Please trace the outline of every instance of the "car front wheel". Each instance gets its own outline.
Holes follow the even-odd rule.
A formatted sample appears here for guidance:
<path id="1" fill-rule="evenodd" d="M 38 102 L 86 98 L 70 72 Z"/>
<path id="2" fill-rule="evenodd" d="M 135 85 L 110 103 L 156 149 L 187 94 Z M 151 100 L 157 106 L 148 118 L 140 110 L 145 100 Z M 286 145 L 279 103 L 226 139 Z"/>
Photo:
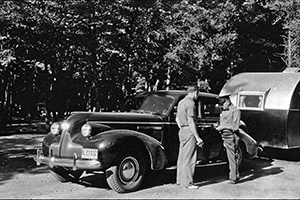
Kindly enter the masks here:
<path id="1" fill-rule="evenodd" d="M 145 174 L 145 162 L 143 158 L 139 152 L 135 151 L 131 151 L 124 154 L 121 157 L 117 163 L 117 165 L 113 166 L 106 170 L 106 178 L 109 185 L 112 189 L 119 193 L 131 192 L 137 190 L 138 188 L 141 184 L 144 178 Z"/>

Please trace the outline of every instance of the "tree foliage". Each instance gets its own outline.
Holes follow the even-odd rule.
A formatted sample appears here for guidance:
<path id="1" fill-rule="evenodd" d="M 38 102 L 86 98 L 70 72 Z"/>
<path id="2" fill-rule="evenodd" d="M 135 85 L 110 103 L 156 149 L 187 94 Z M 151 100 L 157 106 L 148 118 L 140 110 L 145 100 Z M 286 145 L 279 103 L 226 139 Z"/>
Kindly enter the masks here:
<path id="1" fill-rule="evenodd" d="M 211 1 L 197 0 L 146 0 L 82 0 L 78 1 L 68 0 L 61 1 L 55 0 L 44 1 L 32 0 L 0 1 L 0 98 L 1 124 L 17 116 L 25 116 L 36 117 L 43 108 L 55 118 L 62 119 L 64 114 L 76 110 L 115 110 L 120 108 L 127 98 L 141 91 L 149 91 L 159 89 L 178 89 L 194 84 L 202 85 L 204 91 L 218 93 L 225 81 L 235 74 L 246 71 L 280 71 L 286 67 L 299 66 L 299 9 L 299 1 L 289 1 L 215 0 Z"/>
<path id="2" fill-rule="evenodd" d="M 268 6 L 272 10 L 276 17 L 273 21 L 273 24 L 282 24 L 282 34 L 280 35 L 283 39 L 283 44 L 281 44 L 284 48 L 283 52 L 279 53 L 286 65 L 286 67 L 299 67 L 300 63 L 299 56 L 300 58 L 300 2 L 297 0 L 286 0 L 280 1 L 276 0 L 271 2 Z"/>

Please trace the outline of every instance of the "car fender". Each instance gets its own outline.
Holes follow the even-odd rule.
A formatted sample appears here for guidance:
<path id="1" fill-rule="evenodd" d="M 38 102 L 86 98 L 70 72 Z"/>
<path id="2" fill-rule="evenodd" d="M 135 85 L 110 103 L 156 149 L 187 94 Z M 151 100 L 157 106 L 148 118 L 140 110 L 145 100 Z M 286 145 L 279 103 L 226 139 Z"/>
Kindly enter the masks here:
<path id="1" fill-rule="evenodd" d="M 256 141 L 242 129 L 239 129 L 239 136 L 240 138 L 244 143 L 246 147 L 246 151 L 248 152 L 249 156 L 249 158 L 252 158 L 257 156 L 258 154 L 258 145 Z"/>
<path id="2" fill-rule="evenodd" d="M 108 130 L 111 130 L 111 127 L 97 122 L 90 121 L 88 122 L 87 122 L 92 128 L 91 134 L 92 136 Z"/>
<path id="3" fill-rule="evenodd" d="M 60 138 L 60 135 L 57 136 L 53 135 L 50 131 L 44 138 L 42 144 L 43 154 L 46 156 L 50 155 L 49 154 L 49 149 L 51 144 L 55 142 L 59 142 Z"/>
<path id="4" fill-rule="evenodd" d="M 164 168 L 167 161 L 164 148 L 157 140 L 143 133 L 137 131 L 121 129 L 115 130 L 110 130 L 102 132 L 97 135 L 90 138 L 90 143 L 97 143 L 98 148 L 101 153 L 104 162 L 107 167 L 111 166 L 119 154 L 123 151 L 127 149 L 132 149 L 134 148 L 140 151 L 143 155 L 147 154 L 149 157 L 150 165 L 151 169 L 156 170 L 160 170 Z"/>

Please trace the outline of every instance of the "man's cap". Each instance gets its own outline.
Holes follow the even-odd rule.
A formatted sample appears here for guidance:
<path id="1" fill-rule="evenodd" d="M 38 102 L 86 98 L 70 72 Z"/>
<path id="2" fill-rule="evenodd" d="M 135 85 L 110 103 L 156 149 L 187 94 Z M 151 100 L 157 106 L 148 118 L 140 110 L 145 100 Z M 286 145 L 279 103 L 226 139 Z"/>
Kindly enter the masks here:
<path id="1" fill-rule="evenodd" d="M 220 99 L 228 98 L 232 95 L 229 93 L 224 93 L 222 94 L 221 94 L 217 97 Z"/>
<path id="2" fill-rule="evenodd" d="M 189 86 L 187 89 L 187 90 L 188 93 L 198 91 L 201 89 L 199 87 L 195 85 L 196 86 Z"/>

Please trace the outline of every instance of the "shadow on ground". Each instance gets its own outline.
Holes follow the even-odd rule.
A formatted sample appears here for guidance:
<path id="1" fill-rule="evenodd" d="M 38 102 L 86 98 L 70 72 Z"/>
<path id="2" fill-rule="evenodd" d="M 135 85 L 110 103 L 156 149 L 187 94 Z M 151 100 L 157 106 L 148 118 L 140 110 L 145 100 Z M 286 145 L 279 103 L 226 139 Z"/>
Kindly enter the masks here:
<path id="1" fill-rule="evenodd" d="M 0 151 L 0 185 L 5 184 L 3 183 L 7 180 L 12 179 L 18 174 L 23 173 L 35 174 L 44 173 L 49 173 L 48 167 L 44 165 L 42 166 L 37 166 L 33 158 L 33 154 L 34 155 L 36 151 L 34 150 L 12 150 L 8 151 Z"/>
<path id="2" fill-rule="evenodd" d="M 254 159 L 245 161 L 244 166 L 240 171 L 241 179 L 240 183 L 258 179 L 262 177 L 275 175 L 283 172 L 283 169 L 279 167 L 272 167 L 273 159 Z M 196 185 L 200 187 L 218 183 L 223 182 L 228 180 L 228 165 L 223 165 L 219 166 L 204 167 L 196 168 L 194 181 Z M 167 184 L 176 184 L 176 169 L 172 170 L 167 170 L 151 172 L 145 179 L 143 184 L 140 189 L 141 190 Z M 110 189 L 106 181 L 104 172 L 100 174 L 93 174 L 83 175 L 80 179 L 78 183 L 87 187 L 92 187 L 106 189 Z"/>
<path id="3" fill-rule="evenodd" d="M 49 173 L 49 167 L 45 165 L 37 166 L 33 158 L 36 152 L 36 149 L 41 145 L 42 141 L 43 135 L 37 135 L 31 136 L 22 135 L 22 137 L 17 135 L 2 137 L 0 141 L 0 185 L 5 183 L 6 180 L 13 179 L 17 174 L 22 173 L 36 174 L 43 173 Z M 243 169 L 240 170 L 241 180 L 240 182 L 245 182 L 254 180 L 263 177 L 275 175 L 283 172 L 282 168 L 273 166 L 273 160 L 266 158 L 259 158 L 245 161 Z M 228 165 L 220 165 L 222 166 L 204 167 L 196 168 L 194 181 L 199 187 L 223 182 L 228 180 Z M 176 184 L 176 169 L 171 170 L 157 171 L 149 173 L 140 189 L 145 189 L 166 184 Z M 78 183 L 87 187 L 91 187 L 109 189 L 104 173 L 100 173 L 96 174 L 84 174 L 80 179 Z M 269 150 L 272 153 L 276 155 L 287 153 L 285 152 L 280 152 Z"/>
<path id="4" fill-rule="evenodd" d="M 253 159 L 251 160 L 246 160 L 243 166 L 240 171 L 241 183 L 244 182 L 249 181 L 263 177 L 278 174 L 284 171 L 279 167 L 272 167 L 273 159 Z M 194 184 L 200 187 L 218 183 L 223 182 L 228 180 L 228 173 L 229 175 L 228 165 L 223 165 L 219 166 L 212 166 L 196 168 L 194 179 Z M 152 175 L 152 179 L 144 185 L 144 188 L 152 187 L 165 184 L 176 184 L 176 170 L 169 170 L 171 171 L 166 170 L 166 171 L 157 172 Z"/>

